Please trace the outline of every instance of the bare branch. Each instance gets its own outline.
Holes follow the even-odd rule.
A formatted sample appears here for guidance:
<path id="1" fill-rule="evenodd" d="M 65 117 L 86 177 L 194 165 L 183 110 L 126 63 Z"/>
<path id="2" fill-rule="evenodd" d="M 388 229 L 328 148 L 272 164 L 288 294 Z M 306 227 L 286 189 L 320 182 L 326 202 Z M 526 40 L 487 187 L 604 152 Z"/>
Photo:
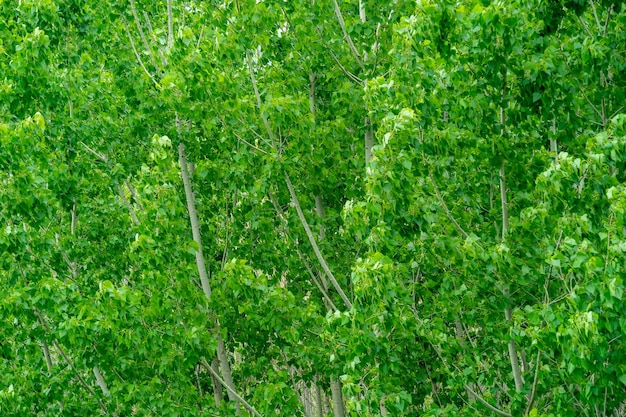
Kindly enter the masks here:
<path id="1" fill-rule="evenodd" d="M 154 67 L 158 69 L 155 58 L 153 54 L 150 46 L 147 40 L 140 21 L 138 16 L 134 0 L 130 0 L 130 4 L 132 13 L 141 39 L 143 43 L 145 49 L 148 53 L 150 57 L 151 62 Z M 149 30 L 152 32 L 151 26 L 149 26 Z M 147 14 L 145 14 L 147 21 L 150 22 L 147 18 Z"/>
<path id="2" fill-rule="evenodd" d="M 80 143 L 85 147 L 87 151 L 88 151 L 97 157 L 101 160 L 106 163 L 108 162 L 108 158 L 105 155 L 94 150 L 81 141 Z"/>
<path id="3" fill-rule="evenodd" d="M 593 0 L 589 0 L 593 13 L 599 31 L 602 31 L 602 26 L 599 19 L 596 9 L 595 4 Z"/>
<path id="4" fill-rule="evenodd" d="M 185 148 L 183 142 L 179 146 L 179 162 L 184 185 L 187 207 L 191 223 L 193 239 L 198 246 L 196 253 L 196 262 L 201 282 L 202 288 L 207 300 L 211 298 L 211 289 L 209 280 L 207 275 L 201 240 L 200 227 L 195 206 L 192 187 L 189 175 L 185 153 Z"/>
<path id="5" fill-rule="evenodd" d="M 485 400 L 477 393 L 467 384 L 465 384 L 465 388 L 482 404 L 491 411 L 503 417 L 512 417 L 512 415 L 511 414 L 501 410 L 497 408 L 490 404 Z"/>
<path id="6" fill-rule="evenodd" d="M 256 80 L 252 66 L 252 64 L 249 52 L 246 49 L 246 59 L 248 64 L 250 77 L 252 82 L 257 104 L 257 108 L 260 113 L 267 132 L 272 142 L 273 147 L 275 147 L 275 138 L 268 121 L 266 117 L 261 108 L 262 103 L 259 91 L 257 85 Z"/>
<path id="7" fill-rule="evenodd" d="M 167 4 L 168 26 L 168 37 L 167 46 L 168 50 L 172 48 L 174 44 L 173 25 L 172 7 L 172 3 L 171 0 L 167 0 Z"/>
<path id="8" fill-rule="evenodd" d="M 437 199 L 442 207 L 443 207 L 447 217 L 453 224 L 457 230 L 461 235 L 467 239 L 469 236 L 459 224 L 456 220 L 452 215 L 441 195 L 441 194 L 433 177 L 431 172 L 429 170 L 429 177 L 435 191 Z"/>
<path id="9" fill-rule="evenodd" d="M 321 253 L 304 215 L 296 194 L 288 175 L 285 172 L 285 179 L 294 205 L 295 205 L 298 215 L 317 258 L 329 279 L 341 297 L 348 309 L 352 309 L 352 304 L 338 283 Z"/>
<path id="10" fill-rule="evenodd" d="M 535 362 L 535 370 L 532 388 L 531 387 L 531 392 L 529 397 L 527 406 L 524 413 L 524 416 L 527 416 L 532 408 L 535 398 L 538 381 L 539 362 L 541 354 L 541 351 L 538 351 L 537 356 Z"/>
<path id="11" fill-rule="evenodd" d="M 263 417 L 256 409 L 245 400 L 231 387 L 230 387 L 208 363 L 204 357 L 201 358 L 201 363 L 222 386 L 227 389 L 227 391 L 237 398 L 238 401 L 249 411 L 254 415 L 258 417 Z"/>
<path id="12" fill-rule="evenodd" d="M 336 56 L 332 51 L 329 51 L 332 57 L 346 76 L 354 82 L 360 85 L 363 85 L 363 80 L 362 80 L 358 77 L 349 71 L 344 67 Z"/>
<path id="13" fill-rule="evenodd" d="M 341 27 L 344 37 L 348 44 L 357 62 L 363 71 L 364 70 L 364 66 L 360 56 L 350 36 L 347 31 L 344 19 L 337 0 L 333 0 L 335 13 Z"/>
<path id="14" fill-rule="evenodd" d="M 269 153 L 260 148 L 254 145 L 247 141 L 237 134 L 238 133 L 233 132 L 234 135 L 241 141 L 250 147 L 264 154 L 268 154 Z"/>
<path id="15" fill-rule="evenodd" d="M 136 58 L 139 64 L 145 73 L 152 81 L 155 85 L 156 86 L 158 86 L 158 84 L 154 77 L 150 73 L 146 68 L 139 54 L 138 53 L 133 40 L 126 21 L 123 17 L 124 25 L 125 29 L 129 40 L 133 51 Z"/>

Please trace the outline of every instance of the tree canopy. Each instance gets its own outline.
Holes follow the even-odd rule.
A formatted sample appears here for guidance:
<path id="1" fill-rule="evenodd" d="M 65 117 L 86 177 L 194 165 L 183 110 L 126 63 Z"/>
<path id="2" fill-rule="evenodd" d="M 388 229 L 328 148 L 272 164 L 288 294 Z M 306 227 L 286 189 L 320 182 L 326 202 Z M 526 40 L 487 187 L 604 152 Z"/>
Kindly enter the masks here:
<path id="1" fill-rule="evenodd" d="M 622 416 L 626 405 L 626 309 L 623 302 L 626 265 L 626 3 L 615 0 L 389 0 L 124 0 L 114 3 L 79 0 L 0 0 L 0 413 L 4 416 L 388 416 Z"/>

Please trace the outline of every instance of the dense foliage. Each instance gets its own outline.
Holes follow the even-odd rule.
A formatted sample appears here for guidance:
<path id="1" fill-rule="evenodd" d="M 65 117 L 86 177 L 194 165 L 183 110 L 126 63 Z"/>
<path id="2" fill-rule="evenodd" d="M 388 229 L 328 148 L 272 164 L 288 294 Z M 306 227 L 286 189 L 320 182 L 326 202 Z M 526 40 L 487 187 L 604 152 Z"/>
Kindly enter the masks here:
<path id="1" fill-rule="evenodd" d="M 623 302 L 626 267 L 626 4 L 616 0 L 465 0 L 291 0 L 171 1 L 0 0 L 0 413 L 4 416 L 212 416 L 216 415 L 357 416 L 622 416 L 626 405 L 626 312 Z"/>

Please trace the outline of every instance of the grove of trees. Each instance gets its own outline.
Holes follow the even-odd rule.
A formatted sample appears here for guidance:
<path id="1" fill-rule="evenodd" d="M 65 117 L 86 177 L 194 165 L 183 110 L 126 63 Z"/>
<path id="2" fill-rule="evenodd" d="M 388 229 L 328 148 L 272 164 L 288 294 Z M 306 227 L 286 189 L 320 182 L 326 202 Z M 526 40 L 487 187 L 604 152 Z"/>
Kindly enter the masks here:
<path id="1" fill-rule="evenodd" d="M 626 310 L 623 302 L 626 268 L 626 2 L 614 0 L 156 0 L 0 0 L 0 416 L 488 416 L 577 417 L 624 416 L 626 404 Z"/>

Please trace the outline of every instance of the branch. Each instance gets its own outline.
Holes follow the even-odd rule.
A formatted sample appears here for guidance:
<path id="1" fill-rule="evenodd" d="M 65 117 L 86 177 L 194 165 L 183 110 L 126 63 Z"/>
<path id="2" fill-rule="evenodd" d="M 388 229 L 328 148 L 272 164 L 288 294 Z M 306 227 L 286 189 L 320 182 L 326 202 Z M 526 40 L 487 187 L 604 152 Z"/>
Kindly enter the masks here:
<path id="1" fill-rule="evenodd" d="M 93 396 L 97 399 L 102 411 L 105 415 L 109 415 L 108 411 L 104 403 L 98 398 L 96 393 L 93 389 L 85 380 L 74 366 L 72 362 L 64 350 L 59 343 L 55 340 L 53 340 L 53 344 L 63 358 L 67 364 L 74 372 L 81 385 Z M 49 327 L 45 321 L 40 311 L 37 307 L 33 307 L 34 310 L 39 319 L 40 322 L 48 334 L 52 332 Z"/>
<path id="2" fill-rule="evenodd" d="M 119 194 L 123 201 L 125 205 L 129 211 L 132 220 L 135 225 L 139 225 L 141 223 L 140 222 L 133 208 L 128 199 L 127 199 L 123 189 L 122 189 L 121 185 L 118 184 L 118 190 Z"/>
<path id="3" fill-rule="evenodd" d="M 273 134 L 266 116 L 263 112 L 261 108 L 261 104 L 262 104 L 260 95 L 255 78 L 251 60 L 248 50 L 246 50 L 246 59 L 248 64 L 250 77 L 253 87 L 256 99 L 257 108 L 261 115 L 262 120 L 274 147 L 275 147 L 275 138 Z"/>
<path id="4" fill-rule="evenodd" d="M 94 150 L 81 141 L 80 143 L 85 147 L 87 151 L 88 151 L 97 157 L 101 160 L 106 163 L 108 163 L 108 159 L 105 155 Z"/>
<path id="5" fill-rule="evenodd" d="M 224 380 L 218 375 L 208 363 L 204 357 L 201 358 L 201 363 L 222 386 L 240 401 L 243 406 L 254 415 L 258 417 L 263 417 L 259 412 L 239 395 L 232 387 L 228 386 Z"/>
<path id="6" fill-rule="evenodd" d="M 295 206 L 300 220 L 303 226 L 317 258 L 329 279 L 341 297 L 348 309 L 352 309 L 352 304 L 342 289 L 329 268 L 324 258 L 321 253 L 313 235 L 305 218 L 300 205 L 298 199 L 288 175 L 285 172 L 285 178 L 293 203 Z"/>
<path id="7" fill-rule="evenodd" d="M 158 70 L 158 66 L 155 59 L 149 44 L 146 38 L 138 16 L 134 0 L 130 0 L 130 4 L 132 13 L 135 20 L 136 24 L 139 34 L 144 46 L 150 57 L 150 59 L 154 67 Z M 152 33 L 152 27 L 149 24 L 149 29 Z M 147 13 L 145 16 L 147 17 Z"/>
<path id="8" fill-rule="evenodd" d="M 335 13 L 337 17 L 343 33 L 344 37 L 348 44 L 355 58 L 362 70 L 364 70 L 364 66 L 359 54 L 350 36 L 347 31 L 345 23 L 340 9 L 337 0 L 333 0 Z"/>
<path id="9" fill-rule="evenodd" d="M 602 31 L 602 26 L 598 17 L 598 15 L 596 9 L 595 4 L 593 0 L 589 0 L 597 26 L 599 31 Z"/>
<path id="10" fill-rule="evenodd" d="M 256 146 L 247 141 L 237 134 L 238 133 L 233 132 L 233 133 L 238 139 L 239 140 L 243 142 L 247 145 L 256 150 L 264 154 L 268 154 L 269 153 Z"/>
<path id="11" fill-rule="evenodd" d="M 312 279 L 315 284 L 321 292 L 323 297 L 329 304 L 333 310 L 338 311 L 338 309 L 328 295 L 323 285 L 318 282 L 318 279 L 311 269 L 301 251 L 296 247 L 296 251 L 299 256 Z M 287 221 L 285 217 L 284 213 L 276 201 L 272 193 L 270 191 L 269 197 L 274 207 L 276 212 L 283 223 L 284 232 L 288 239 L 293 240 L 289 234 L 287 227 Z"/>
<path id="12" fill-rule="evenodd" d="M 465 384 L 465 388 L 473 395 L 474 395 L 477 400 L 487 408 L 493 412 L 501 416 L 506 417 L 513 417 L 512 415 L 508 413 L 497 408 L 490 404 L 485 400 L 477 393 L 467 384 Z"/>
<path id="13" fill-rule="evenodd" d="M 209 281 L 206 270 L 205 262 L 202 250 L 200 228 L 194 201 L 193 192 L 188 170 L 184 144 L 182 142 L 179 146 L 179 160 L 184 187 L 188 211 L 191 223 L 193 239 L 197 243 L 198 247 L 196 254 L 196 262 L 202 286 L 202 288 L 207 300 L 211 298 L 211 290 Z"/>
<path id="14" fill-rule="evenodd" d="M 539 362 L 541 354 L 541 351 L 538 351 L 535 363 L 535 370 L 533 383 L 527 406 L 524 413 L 524 417 L 528 415 L 531 409 L 534 402 L 537 387 L 538 379 Z"/>
<path id="15" fill-rule="evenodd" d="M 105 380 L 102 374 L 97 366 L 93 368 L 93 372 L 97 383 L 101 389 L 104 395 L 109 396 L 111 395 Z"/>
<path id="16" fill-rule="evenodd" d="M 167 46 L 168 50 L 172 48 L 174 44 L 173 25 L 172 9 L 172 5 L 171 0 L 167 0 L 167 4 L 168 26 L 168 37 Z"/>
<path id="17" fill-rule="evenodd" d="M 146 68 L 139 54 L 138 53 L 133 40 L 126 21 L 123 17 L 124 25 L 125 29 L 129 40 L 133 51 L 136 58 L 141 67 L 147 76 L 152 80 L 156 87 L 158 84 L 156 80 L 155 79 Z"/>
<path id="18" fill-rule="evenodd" d="M 353 74 L 344 67 L 336 56 L 332 51 L 329 51 L 332 57 L 346 76 L 354 82 L 360 85 L 363 85 L 363 80 L 362 80 L 357 76 Z"/>
<path id="19" fill-rule="evenodd" d="M 459 233 L 467 239 L 469 236 L 458 223 L 452 215 L 442 197 L 434 179 L 431 172 L 429 170 L 429 177 L 435 191 L 437 199 L 443 208 L 448 218 L 453 224 Z"/>

